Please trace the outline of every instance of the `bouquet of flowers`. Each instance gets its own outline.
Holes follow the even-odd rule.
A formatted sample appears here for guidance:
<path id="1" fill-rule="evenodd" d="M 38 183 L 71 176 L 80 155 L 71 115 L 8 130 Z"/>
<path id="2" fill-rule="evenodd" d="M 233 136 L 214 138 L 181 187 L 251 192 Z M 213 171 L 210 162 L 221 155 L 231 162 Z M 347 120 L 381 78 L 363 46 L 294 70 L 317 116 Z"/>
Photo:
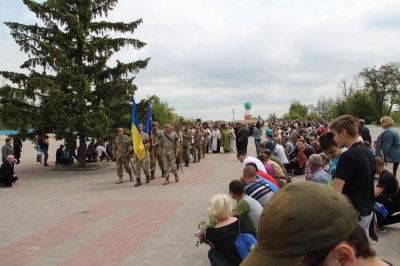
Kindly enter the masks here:
<path id="1" fill-rule="evenodd" d="M 196 248 L 204 243 L 211 245 L 205 237 L 205 233 L 207 229 L 207 228 L 211 228 L 214 227 L 215 223 L 215 221 L 210 220 L 207 224 L 205 221 L 201 221 L 198 225 L 197 229 L 194 235 L 194 236 L 198 238 L 198 239 L 196 242 Z"/>

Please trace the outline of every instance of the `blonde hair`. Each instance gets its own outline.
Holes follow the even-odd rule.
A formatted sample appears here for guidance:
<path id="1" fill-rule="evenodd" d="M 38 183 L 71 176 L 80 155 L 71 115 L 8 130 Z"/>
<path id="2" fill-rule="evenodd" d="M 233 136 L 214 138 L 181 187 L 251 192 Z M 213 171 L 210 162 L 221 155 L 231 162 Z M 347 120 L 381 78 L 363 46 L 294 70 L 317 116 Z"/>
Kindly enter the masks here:
<path id="1" fill-rule="evenodd" d="M 385 116 L 380 119 L 380 124 L 381 122 L 382 127 L 387 128 L 385 127 L 393 126 L 394 124 L 394 123 L 393 119 L 389 116 Z"/>
<path id="2" fill-rule="evenodd" d="M 301 141 L 297 141 L 296 146 L 296 147 L 299 151 L 305 149 L 305 146 L 303 142 Z"/>
<path id="3" fill-rule="evenodd" d="M 219 194 L 212 197 L 210 201 L 210 205 L 207 210 L 209 217 L 211 220 L 222 221 L 227 219 L 231 216 L 233 207 L 230 199 L 227 195 L 223 194 Z"/>

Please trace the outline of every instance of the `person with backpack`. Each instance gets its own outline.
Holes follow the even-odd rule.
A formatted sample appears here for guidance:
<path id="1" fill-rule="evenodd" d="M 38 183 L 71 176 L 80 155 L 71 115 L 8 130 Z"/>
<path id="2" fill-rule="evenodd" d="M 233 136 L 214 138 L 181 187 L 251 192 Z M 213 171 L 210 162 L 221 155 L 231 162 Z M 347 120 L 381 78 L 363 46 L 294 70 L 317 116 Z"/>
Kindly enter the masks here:
<path id="1" fill-rule="evenodd" d="M 208 253 L 211 266 L 227 265 L 236 266 L 243 262 L 235 243 L 237 238 L 240 233 L 250 233 L 246 224 L 240 217 L 232 217 L 232 211 L 233 207 L 231 201 L 228 196 L 224 194 L 220 194 L 211 198 L 210 205 L 207 210 L 210 220 L 215 222 L 214 227 L 207 228 L 205 235 L 207 242 L 211 248 Z"/>

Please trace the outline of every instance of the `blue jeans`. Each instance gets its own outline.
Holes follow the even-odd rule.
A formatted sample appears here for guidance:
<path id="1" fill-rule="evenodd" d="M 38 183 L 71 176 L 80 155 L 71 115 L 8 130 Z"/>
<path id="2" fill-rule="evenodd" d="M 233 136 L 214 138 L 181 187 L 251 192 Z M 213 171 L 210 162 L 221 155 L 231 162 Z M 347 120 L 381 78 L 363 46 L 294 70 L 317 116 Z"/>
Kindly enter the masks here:
<path id="1" fill-rule="evenodd" d="M 44 165 L 46 165 L 48 161 L 48 148 L 42 148 L 42 150 L 44 157 Z"/>
<path id="2" fill-rule="evenodd" d="M 254 142 L 255 140 L 256 151 L 257 155 L 258 155 L 260 151 L 259 150 L 259 146 L 261 142 L 261 139 L 256 139 L 255 137 Z"/>

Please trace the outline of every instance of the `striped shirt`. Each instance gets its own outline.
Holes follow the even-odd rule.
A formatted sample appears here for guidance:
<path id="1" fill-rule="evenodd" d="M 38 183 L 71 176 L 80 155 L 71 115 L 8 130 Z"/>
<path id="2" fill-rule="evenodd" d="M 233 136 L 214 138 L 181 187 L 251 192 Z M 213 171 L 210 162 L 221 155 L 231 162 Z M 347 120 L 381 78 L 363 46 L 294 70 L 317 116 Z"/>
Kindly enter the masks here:
<path id="1" fill-rule="evenodd" d="M 268 201 L 273 195 L 274 194 L 272 190 L 269 185 L 265 182 L 261 180 L 257 179 L 256 179 L 248 183 L 247 182 L 244 188 L 246 194 L 251 197 L 258 201 L 262 206 L 265 206 Z"/>

